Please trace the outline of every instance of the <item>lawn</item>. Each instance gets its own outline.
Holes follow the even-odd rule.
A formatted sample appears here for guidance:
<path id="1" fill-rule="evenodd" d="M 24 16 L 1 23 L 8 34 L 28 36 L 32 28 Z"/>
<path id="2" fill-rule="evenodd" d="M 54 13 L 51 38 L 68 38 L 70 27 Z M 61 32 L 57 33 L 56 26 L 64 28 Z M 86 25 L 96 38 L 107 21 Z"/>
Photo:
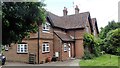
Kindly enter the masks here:
<path id="1" fill-rule="evenodd" d="M 80 64 L 79 62 L 80 66 L 118 66 L 118 56 L 106 54 L 104 55 L 103 55 L 99 57 L 94 58 L 89 60 L 80 60 Z"/>

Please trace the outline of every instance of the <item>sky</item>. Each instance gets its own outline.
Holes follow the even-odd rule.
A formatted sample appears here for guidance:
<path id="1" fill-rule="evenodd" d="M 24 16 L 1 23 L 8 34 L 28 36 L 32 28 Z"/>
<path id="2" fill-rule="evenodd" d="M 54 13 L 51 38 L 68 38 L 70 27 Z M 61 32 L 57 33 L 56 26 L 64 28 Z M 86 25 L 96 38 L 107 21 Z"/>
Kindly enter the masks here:
<path id="1" fill-rule="evenodd" d="M 96 18 L 97 20 L 98 27 L 100 30 L 100 28 L 105 26 L 109 23 L 108 22 L 113 20 L 117 22 L 118 22 L 118 3 L 120 0 L 45 0 L 44 2 L 46 5 L 45 9 L 48 11 L 49 11 L 55 14 L 55 15 L 62 16 L 63 16 L 63 8 L 66 7 L 68 11 L 68 15 L 74 14 L 75 12 L 74 7 L 75 9 L 75 7 L 77 4 L 80 10 L 80 13 L 84 12 L 88 12 L 89 10 L 91 17 L 92 18 Z"/>

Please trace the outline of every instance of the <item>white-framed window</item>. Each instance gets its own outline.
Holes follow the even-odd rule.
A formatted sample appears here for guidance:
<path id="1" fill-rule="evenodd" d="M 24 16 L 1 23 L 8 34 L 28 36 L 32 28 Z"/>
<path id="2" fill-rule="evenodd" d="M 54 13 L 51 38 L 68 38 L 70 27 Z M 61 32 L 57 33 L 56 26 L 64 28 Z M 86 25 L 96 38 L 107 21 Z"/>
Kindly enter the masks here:
<path id="1" fill-rule="evenodd" d="M 48 42 L 46 42 L 42 44 L 42 53 L 50 52 L 50 47 Z"/>
<path id="2" fill-rule="evenodd" d="M 50 25 L 47 21 L 46 23 L 42 25 L 43 32 L 48 32 L 50 29 Z"/>
<path id="3" fill-rule="evenodd" d="M 67 51 L 67 43 L 64 43 L 64 51 Z"/>
<path id="4" fill-rule="evenodd" d="M 28 44 L 18 44 L 17 47 L 17 53 L 28 53 Z"/>

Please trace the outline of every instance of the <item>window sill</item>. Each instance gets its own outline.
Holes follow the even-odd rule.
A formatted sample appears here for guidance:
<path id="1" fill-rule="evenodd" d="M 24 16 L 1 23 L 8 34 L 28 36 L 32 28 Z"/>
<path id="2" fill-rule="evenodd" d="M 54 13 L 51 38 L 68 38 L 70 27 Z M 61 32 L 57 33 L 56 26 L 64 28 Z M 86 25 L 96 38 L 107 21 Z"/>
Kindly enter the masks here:
<path id="1" fill-rule="evenodd" d="M 42 52 L 42 54 L 46 54 L 51 52 Z"/>
<path id="2" fill-rule="evenodd" d="M 24 53 L 21 53 L 17 52 L 17 54 L 28 54 L 28 52 Z"/>
<path id="3" fill-rule="evenodd" d="M 48 31 L 41 31 L 44 33 L 51 33 Z"/>
<path id="4" fill-rule="evenodd" d="M 63 51 L 66 52 L 67 52 L 67 50 Z"/>

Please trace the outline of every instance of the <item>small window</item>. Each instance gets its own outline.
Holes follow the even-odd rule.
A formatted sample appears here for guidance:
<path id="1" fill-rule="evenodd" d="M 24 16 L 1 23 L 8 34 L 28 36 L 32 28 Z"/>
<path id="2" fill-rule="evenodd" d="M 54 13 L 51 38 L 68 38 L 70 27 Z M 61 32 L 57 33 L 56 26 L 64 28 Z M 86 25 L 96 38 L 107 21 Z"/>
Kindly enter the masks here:
<path id="1" fill-rule="evenodd" d="M 41 26 L 43 26 L 42 30 L 43 28 L 43 32 L 48 32 L 50 29 L 50 24 L 47 22 Z"/>
<path id="2" fill-rule="evenodd" d="M 28 44 L 18 44 L 17 47 L 17 53 L 28 53 Z"/>
<path id="3" fill-rule="evenodd" d="M 64 43 L 64 51 L 67 51 L 67 43 Z"/>
<path id="4" fill-rule="evenodd" d="M 50 50 L 49 43 L 43 43 L 42 46 L 42 53 L 50 52 Z"/>

